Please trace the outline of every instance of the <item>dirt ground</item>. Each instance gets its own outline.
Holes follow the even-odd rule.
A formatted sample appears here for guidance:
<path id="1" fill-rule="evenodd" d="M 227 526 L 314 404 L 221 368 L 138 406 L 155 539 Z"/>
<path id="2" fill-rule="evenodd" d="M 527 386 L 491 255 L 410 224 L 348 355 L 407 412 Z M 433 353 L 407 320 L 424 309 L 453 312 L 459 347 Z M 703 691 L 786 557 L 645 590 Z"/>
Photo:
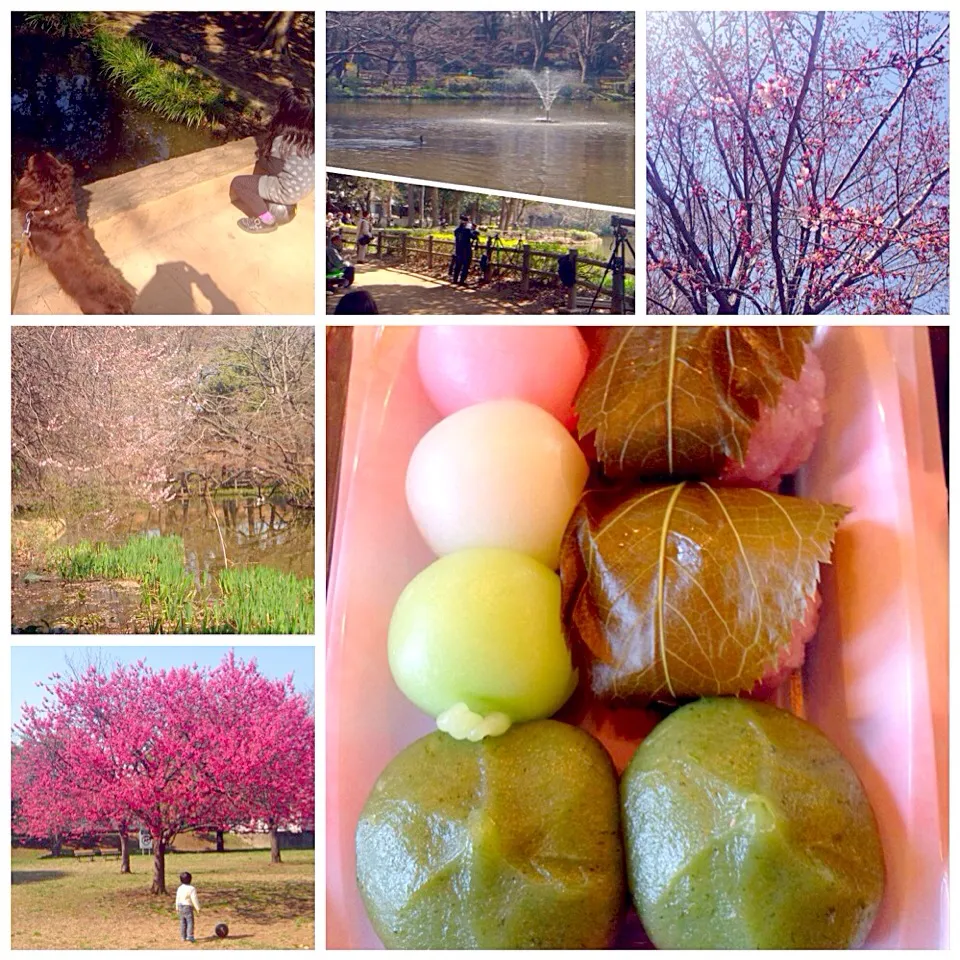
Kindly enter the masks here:
<path id="1" fill-rule="evenodd" d="M 159 53 L 205 68 L 233 86 L 272 106 L 281 87 L 290 85 L 315 90 L 315 15 L 310 12 L 297 14 L 289 33 L 287 54 L 278 59 L 271 52 L 258 50 L 269 14 L 265 12 L 105 12 L 103 17 L 124 27 L 130 34 L 153 44 Z"/>
<path id="2" fill-rule="evenodd" d="M 483 292 L 472 287 L 456 287 L 448 282 L 397 268 L 383 268 L 372 264 L 358 265 L 353 289 L 366 289 L 375 299 L 380 314 L 419 315 L 521 314 L 544 312 L 542 306 L 532 299 L 515 301 Z M 332 314 L 344 291 L 327 294 L 327 313 Z"/>
<path id="3" fill-rule="evenodd" d="M 313 949 L 315 936 L 314 851 L 284 850 L 281 865 L 269 864 L 269 851 L 168 854 L 166 861 L 167 896 L 149 894 L 152 858 L 134 853 L 131 860 L 132 874 L 120 875 L 116 859 L 41 858 L 43 851 L 17 850 L 12 853 L 11 896 L 11 947 L 22 949 Z M 201 908 L 195 927 L 196 944 L 181 942 L 174 902 L 178 874 L 185 869 L 192 872 Z M 225 922 L 230 930 L 227 939 L 216 938 L 213 927 Z"/>
<path id="4" fill-rule="evenodd" d="M 421 266 L 386 266 L 378 263 L 356 264 L 356 276 L 353 289 L 365 289 L 373 296 L 380 314 L 403 315 L 526 315 L 567 314 L 567 292 L 558 285 L 532 285 L 528 296 L 521 295 L 517 283 L 501 283 L 479 284 L 472 278 L 465 287 L 451 284 L 439 269 L 429 271 Z M 345 291 L 326 292 L 326 313 L 332 315 Z M 599 315 L 609 315 L 609 297 L 600 299 L 595 312 Z M 591 296 L 585 291 L 579 300 L 577 313 L 585 313 Z"/>

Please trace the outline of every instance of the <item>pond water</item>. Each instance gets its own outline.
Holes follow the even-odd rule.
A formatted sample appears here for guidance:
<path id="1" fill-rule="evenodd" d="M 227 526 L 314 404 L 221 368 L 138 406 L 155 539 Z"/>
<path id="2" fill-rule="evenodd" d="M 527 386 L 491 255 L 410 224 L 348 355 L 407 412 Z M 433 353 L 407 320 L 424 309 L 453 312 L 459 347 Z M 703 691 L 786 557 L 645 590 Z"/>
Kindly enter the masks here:
<path id="1" fill-rule="evenodd" d="M 553 104 L 550 123 L 536 122 L 543 112 L 538 101 L 334 100 L 327 103 L 327 165 L 402 179 L 408 177 L 634 209 L 635 112 L 632 104 L 561 102 Z"/>
<path id="2" fill-rule="evenodd" d="M 72 545 L 82 540 L 101 541 L 117 547 L 135 533 L 153 536 L 176 534 L 184 540 L 186 566 L 199 582 L 200 570 L 213 577 L 224 566 L 224 550 L 232 565 L 263 564 L 304 577 L 314 576 L 314 511 L 295 508 L 280 496 L 260 502 L 254 496 L 205 500 L 199 498 L 175 501 L 156 509 L 145 508 L 121 514 L 99 513 L 68 521 L 64 534 L 56 541 L 56 546 Z M 16 576 L 11 602 L 12 626 L 17 631 L 40 625 L 84 623 L 84 632 L 128 632 L 140 609 L 140 587 L 133 581 L 64 583 L 54 574 Z M 89 615 L 96 613 L 98 624 L 90 628 Z"/>
<path id="3" fill-rule="evenodd" d="M 45 149 L 73 165 L 77 183 L 82 184 L 114 176 L 169 158 L 185 155 L 235 139 L 228 134 L 171 122 L 121 96 L 101 75 L 92 53 L 82 41 L 17 31 L 14 35 L 11 96 L 12 114 L 12 171 L 15 178 L 21 173 L 30 155 Z"/>
<path id="4" fill-rule="evenodd" d="M 614 236 L 603 236 L 592 241 L 578 245 L 578 249 L 583 256 L 599 260 L 608 260 L 614 250 Z M 628 249 L 621 250 L 625 256 L 625 260 L 628 265 L 634 264 L 636 258 Z M 632 230 L 628 237 L 632 248 L 635 244 Z"/>
<path id="5" fill-rule="evenodd" d="M 283 497 L 273 497 L 260 504 L 255 497 L 218 498 L 209 501 L 199 498 L 176 500 L 157 509 L 144 509 L 119 516 L 98 514 L 68 522 L 66 532 L 57 542 L 57 546 L 74 544 L 82 540 L 101 541 L 117 546 L 136 534 L 154 536 L 175 534 L 183 538 L 187 568 L 199 577 L 200 570 L 212 575 L 224 567 L 224 550 L 232 566 L 255 563 L 268 565 L 303 577 L 314 577 L 314 512 L 289 505 Z"/>

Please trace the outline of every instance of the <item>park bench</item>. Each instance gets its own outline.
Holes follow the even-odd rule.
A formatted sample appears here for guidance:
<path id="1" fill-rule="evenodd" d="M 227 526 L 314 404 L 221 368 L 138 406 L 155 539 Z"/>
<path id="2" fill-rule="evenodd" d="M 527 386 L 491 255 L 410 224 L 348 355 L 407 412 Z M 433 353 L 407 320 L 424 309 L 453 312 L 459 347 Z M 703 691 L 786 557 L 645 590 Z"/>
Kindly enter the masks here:
<path id="1" fill-rule="evenodd" d="M 345 272 L 341 269 L 326 272 L 326 286 L 327 290 L 334 290 L 342 286 L 349 286 L 345 274 Z"/>
<path id="2" fill-rule="evenodd" d="M 74 859 L 87 859 L 92 860 L 95 855 L 95 850 L 84 850 L 76 849 L 73 853 Z"/>
<path id="3" fill-rule="evenodd" d="M 112 848 L 98 848 L 97 853 L 101 858 L 115 859 L 119 859 L 120 855 L 120 851 Z"/>

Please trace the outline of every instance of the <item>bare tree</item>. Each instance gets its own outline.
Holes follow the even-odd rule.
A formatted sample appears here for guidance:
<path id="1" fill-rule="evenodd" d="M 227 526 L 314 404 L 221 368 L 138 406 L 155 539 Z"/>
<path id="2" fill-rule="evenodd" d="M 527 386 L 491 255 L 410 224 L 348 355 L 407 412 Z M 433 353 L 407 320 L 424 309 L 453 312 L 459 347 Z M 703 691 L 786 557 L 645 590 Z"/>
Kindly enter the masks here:
<path id="1" fill-rule="evenodd" d="M 172 475 L 186 467 L 200 467 L 209 474 L 248 469 L 312 502 L 314 479 L 314 353 L 312 328 L 304 327 L 153 327 L 17 327 L 12 334 L 11 447 L 15 496 L 58 498 L 80 488 L 152 501 L 160 499 Z"/>
<path id="2" fill-rule="evenodd" d="M 572 12 L 525 12 L 523 15 L 527 23 L 534 49 L 534 57 L 532 69 L 538 71 L 544 67 L 547 56 L 566 27 L 578 15 Z"/>

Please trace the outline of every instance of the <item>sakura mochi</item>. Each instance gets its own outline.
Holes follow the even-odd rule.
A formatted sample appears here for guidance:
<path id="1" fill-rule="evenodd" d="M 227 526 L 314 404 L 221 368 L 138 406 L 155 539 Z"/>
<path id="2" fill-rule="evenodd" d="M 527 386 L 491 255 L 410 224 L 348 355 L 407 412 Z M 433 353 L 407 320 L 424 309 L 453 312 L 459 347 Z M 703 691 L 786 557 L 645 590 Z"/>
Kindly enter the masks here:
<path id="1" fill-rule="evenodd" d="M 418 361 L 421 380 L 430 399 L 439 412 L 446 416 L 472 404 L 495 399 L 520 399 L 538 405 L 564 423 L 571 423 L 573 398 L 585 373 L 588 351 L 584 340 L 574 327 L 442 326 L 421 327 L 418 345 Z"/>
<path id="2" fill-rule="evenodd" d="M 442 420 L 423 437 L 412 454 L 406 477 L 406 497 L 412 515 L 427 544 L 438 556 L 473 547 L 501 547 L 527 554 L 552 569 L 557 569 L 561 538 L 588 476 L 587 461 L 577 444 L 556 418 L 532 403 L 516 400 L 494 400 L 467 407 Z"/>

